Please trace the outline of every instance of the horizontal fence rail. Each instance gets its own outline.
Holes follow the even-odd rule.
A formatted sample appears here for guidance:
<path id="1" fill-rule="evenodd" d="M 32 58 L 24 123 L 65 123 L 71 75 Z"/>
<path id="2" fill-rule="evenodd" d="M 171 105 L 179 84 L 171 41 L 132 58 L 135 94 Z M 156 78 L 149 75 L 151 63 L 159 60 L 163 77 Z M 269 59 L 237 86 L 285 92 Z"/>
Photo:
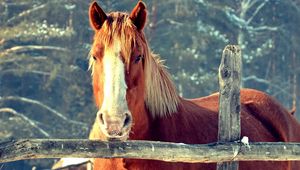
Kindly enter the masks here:
<path id="1" fill-rule="evenodd" d="M 84 139 L 27 139 L 25 140 L 18 140 L 4 141 L 0 142 L 0 163 L 29 159 L 74 157 L 89 158 L 121 158 L 148 159 L 165 161 L 170 162 L 209 163 L 215 162 L 238 161 L 252 161 L 261 160 L 265 161 L 269 160 L 276 161 L 291 161 L 295 160 L 300 161 L 300 143 L 289 143 L 279 142 L 275 143 L 265 142 L 258 142 L 246 144 L 239 142 L 218 143 L 204 144 L 191 144 L 193 145 L 178 143 L 146 141 L 109 142 L 88 140 Z"/>

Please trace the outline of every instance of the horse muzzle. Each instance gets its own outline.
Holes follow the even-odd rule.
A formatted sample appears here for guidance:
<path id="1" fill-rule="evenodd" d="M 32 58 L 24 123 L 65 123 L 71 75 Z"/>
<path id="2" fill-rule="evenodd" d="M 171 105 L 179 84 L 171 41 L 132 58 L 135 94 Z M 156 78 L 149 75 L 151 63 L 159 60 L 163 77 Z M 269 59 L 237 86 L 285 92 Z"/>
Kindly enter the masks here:
<path id="1" fill-rule="evenodd" d="M 98 112 L 98 116 L 100 124 L 100 128 L 105 136 L 106 136 L 107 140 L 126 140 L 129 136 L 130 131 L 132 122 L 132 116 L 130 112 L 129 111 L 121 114 L 115 114 L 111 115 L 107 113 L 103 112 Z"/>

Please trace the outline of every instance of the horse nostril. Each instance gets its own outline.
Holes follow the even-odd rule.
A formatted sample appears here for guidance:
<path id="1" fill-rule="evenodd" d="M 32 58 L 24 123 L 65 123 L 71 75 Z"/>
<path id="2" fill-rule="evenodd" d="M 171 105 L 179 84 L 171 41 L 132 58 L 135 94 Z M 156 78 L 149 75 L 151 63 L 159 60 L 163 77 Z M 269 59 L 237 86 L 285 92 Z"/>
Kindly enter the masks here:
<path id="1" fill-rule="evenodd" d="M 103 113 L 99 113 L 99 119 L 101 124 L 104 124 Z"/>
<path id="2" fill-rule="evenodd" d="M 129 113 L 125 113 L 124 127 L 129 125 L 131 122 L 131 118 L 132 120 L 131 115 L 130 113 Z"/>

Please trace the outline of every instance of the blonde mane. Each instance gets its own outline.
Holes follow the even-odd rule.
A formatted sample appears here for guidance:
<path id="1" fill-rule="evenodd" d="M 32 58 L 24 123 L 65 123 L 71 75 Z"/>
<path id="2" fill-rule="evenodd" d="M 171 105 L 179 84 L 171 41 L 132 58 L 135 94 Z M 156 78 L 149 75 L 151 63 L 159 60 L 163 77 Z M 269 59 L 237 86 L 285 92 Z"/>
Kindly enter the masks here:
<path id="1" fill-rule="evenodd" d="M 146 89 L 145 102 L 147 107 L 152 114 L 152 116 L 164 116 L 169 115 L 172 113 L 177 112 L 179 103 L 179 97 L 176 90 L 175 86 L 172 81 L 170 75 L 163 64 L 162 60 L 160 60 L 159 56 L 150 53 L 150 55 L 146 56 L 145 67 L 145 79 Z"/>
<path id="2" fill-rule="evenodd" d="M 122 50 L 125 54 L 126 57 L 131 55 L 131 49 L 138 44 L 143 48 L 144 52 L 145 62 L 145 66 L 144 70 L 145 74 L 145 104 L 152 117 L 160 117 L 169 115 L 175 112 L 177 112 L 180 99 L 176 91 L 175 85 L 173 83 L 170 75 L 163 64 L 162 60 L 159 59 L 159 57 L 151 52 L 148 46 L 143 32 L 137 31 L 134 25 L 129 18 L 128 14 L 116 12 L 109 14 L 109 17 L 112 19 L 104 23 L 100 31 L 96 33 L 94 43 L 91 50 L 90 54 L 93 54 L 97 47 L 97 43 L 102 43 L 105 45 L 111 45 L 113 41 L 117 39 L 121 42 L 122 46 Z M 93 75 L 95 61 L 90 55 L 89 64 Z M 129 57 L 124 60 L 126 61 L 128 66 L 129 64 L 130 57 Z"/>

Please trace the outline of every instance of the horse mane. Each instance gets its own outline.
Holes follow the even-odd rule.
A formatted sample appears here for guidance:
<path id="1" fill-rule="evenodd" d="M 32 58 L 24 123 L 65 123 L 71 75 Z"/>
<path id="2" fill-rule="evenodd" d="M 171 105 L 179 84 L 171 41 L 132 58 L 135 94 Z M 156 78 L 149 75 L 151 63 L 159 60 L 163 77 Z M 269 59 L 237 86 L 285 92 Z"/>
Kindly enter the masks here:
<path id="1" fill-rule="evenodd" d="M 94 38 L 94 43 L 91 50 L 90 54 L 93 54 L 97 49 L 97 43 L 102 43 L 106 46 L 113 45 L 113 40 L 119 40 L 123 46 L 121 50 L 125 56 L 130 56 L 132 51 L 131 51 L 137 44 L 142 47 L 144 54 L 145 61 L 144 65 L 145 81 L 145 104 L 152 117 L 160 117 L 169 115 L 175 112 L 177 112 L 180 99 L 177 93 L 175 86 L 172 81 L 171 77 L 159 56 L 152 53 L 148 46 L 147 41 L 143 32 L 142 31 L 138 31 L 126 13 L 113 12 L 108 15 L 108 19 L 103 25 L 101 29 L 96 34 Z M 93 75 L 95 61 L 90 55 L 89 63 L 89 67 Z M 129 57 L 124 60 L 126 61 L 128 66 L 131 58 Z"/>
<path id="2" fill-rule="evenodd" d="M 159 56 L 154 54 L 150 52 L 150 55 L 145 55 L 145 71 L 146 97 L 145 102 L 147 107 L 151 113 L 153 117 L 158 116 L 163 117 L 161 116 L 166 116 L 177 111 L 180 100 L 176 90 L 175 86 L 172 81 L 170 75 Z"/>

